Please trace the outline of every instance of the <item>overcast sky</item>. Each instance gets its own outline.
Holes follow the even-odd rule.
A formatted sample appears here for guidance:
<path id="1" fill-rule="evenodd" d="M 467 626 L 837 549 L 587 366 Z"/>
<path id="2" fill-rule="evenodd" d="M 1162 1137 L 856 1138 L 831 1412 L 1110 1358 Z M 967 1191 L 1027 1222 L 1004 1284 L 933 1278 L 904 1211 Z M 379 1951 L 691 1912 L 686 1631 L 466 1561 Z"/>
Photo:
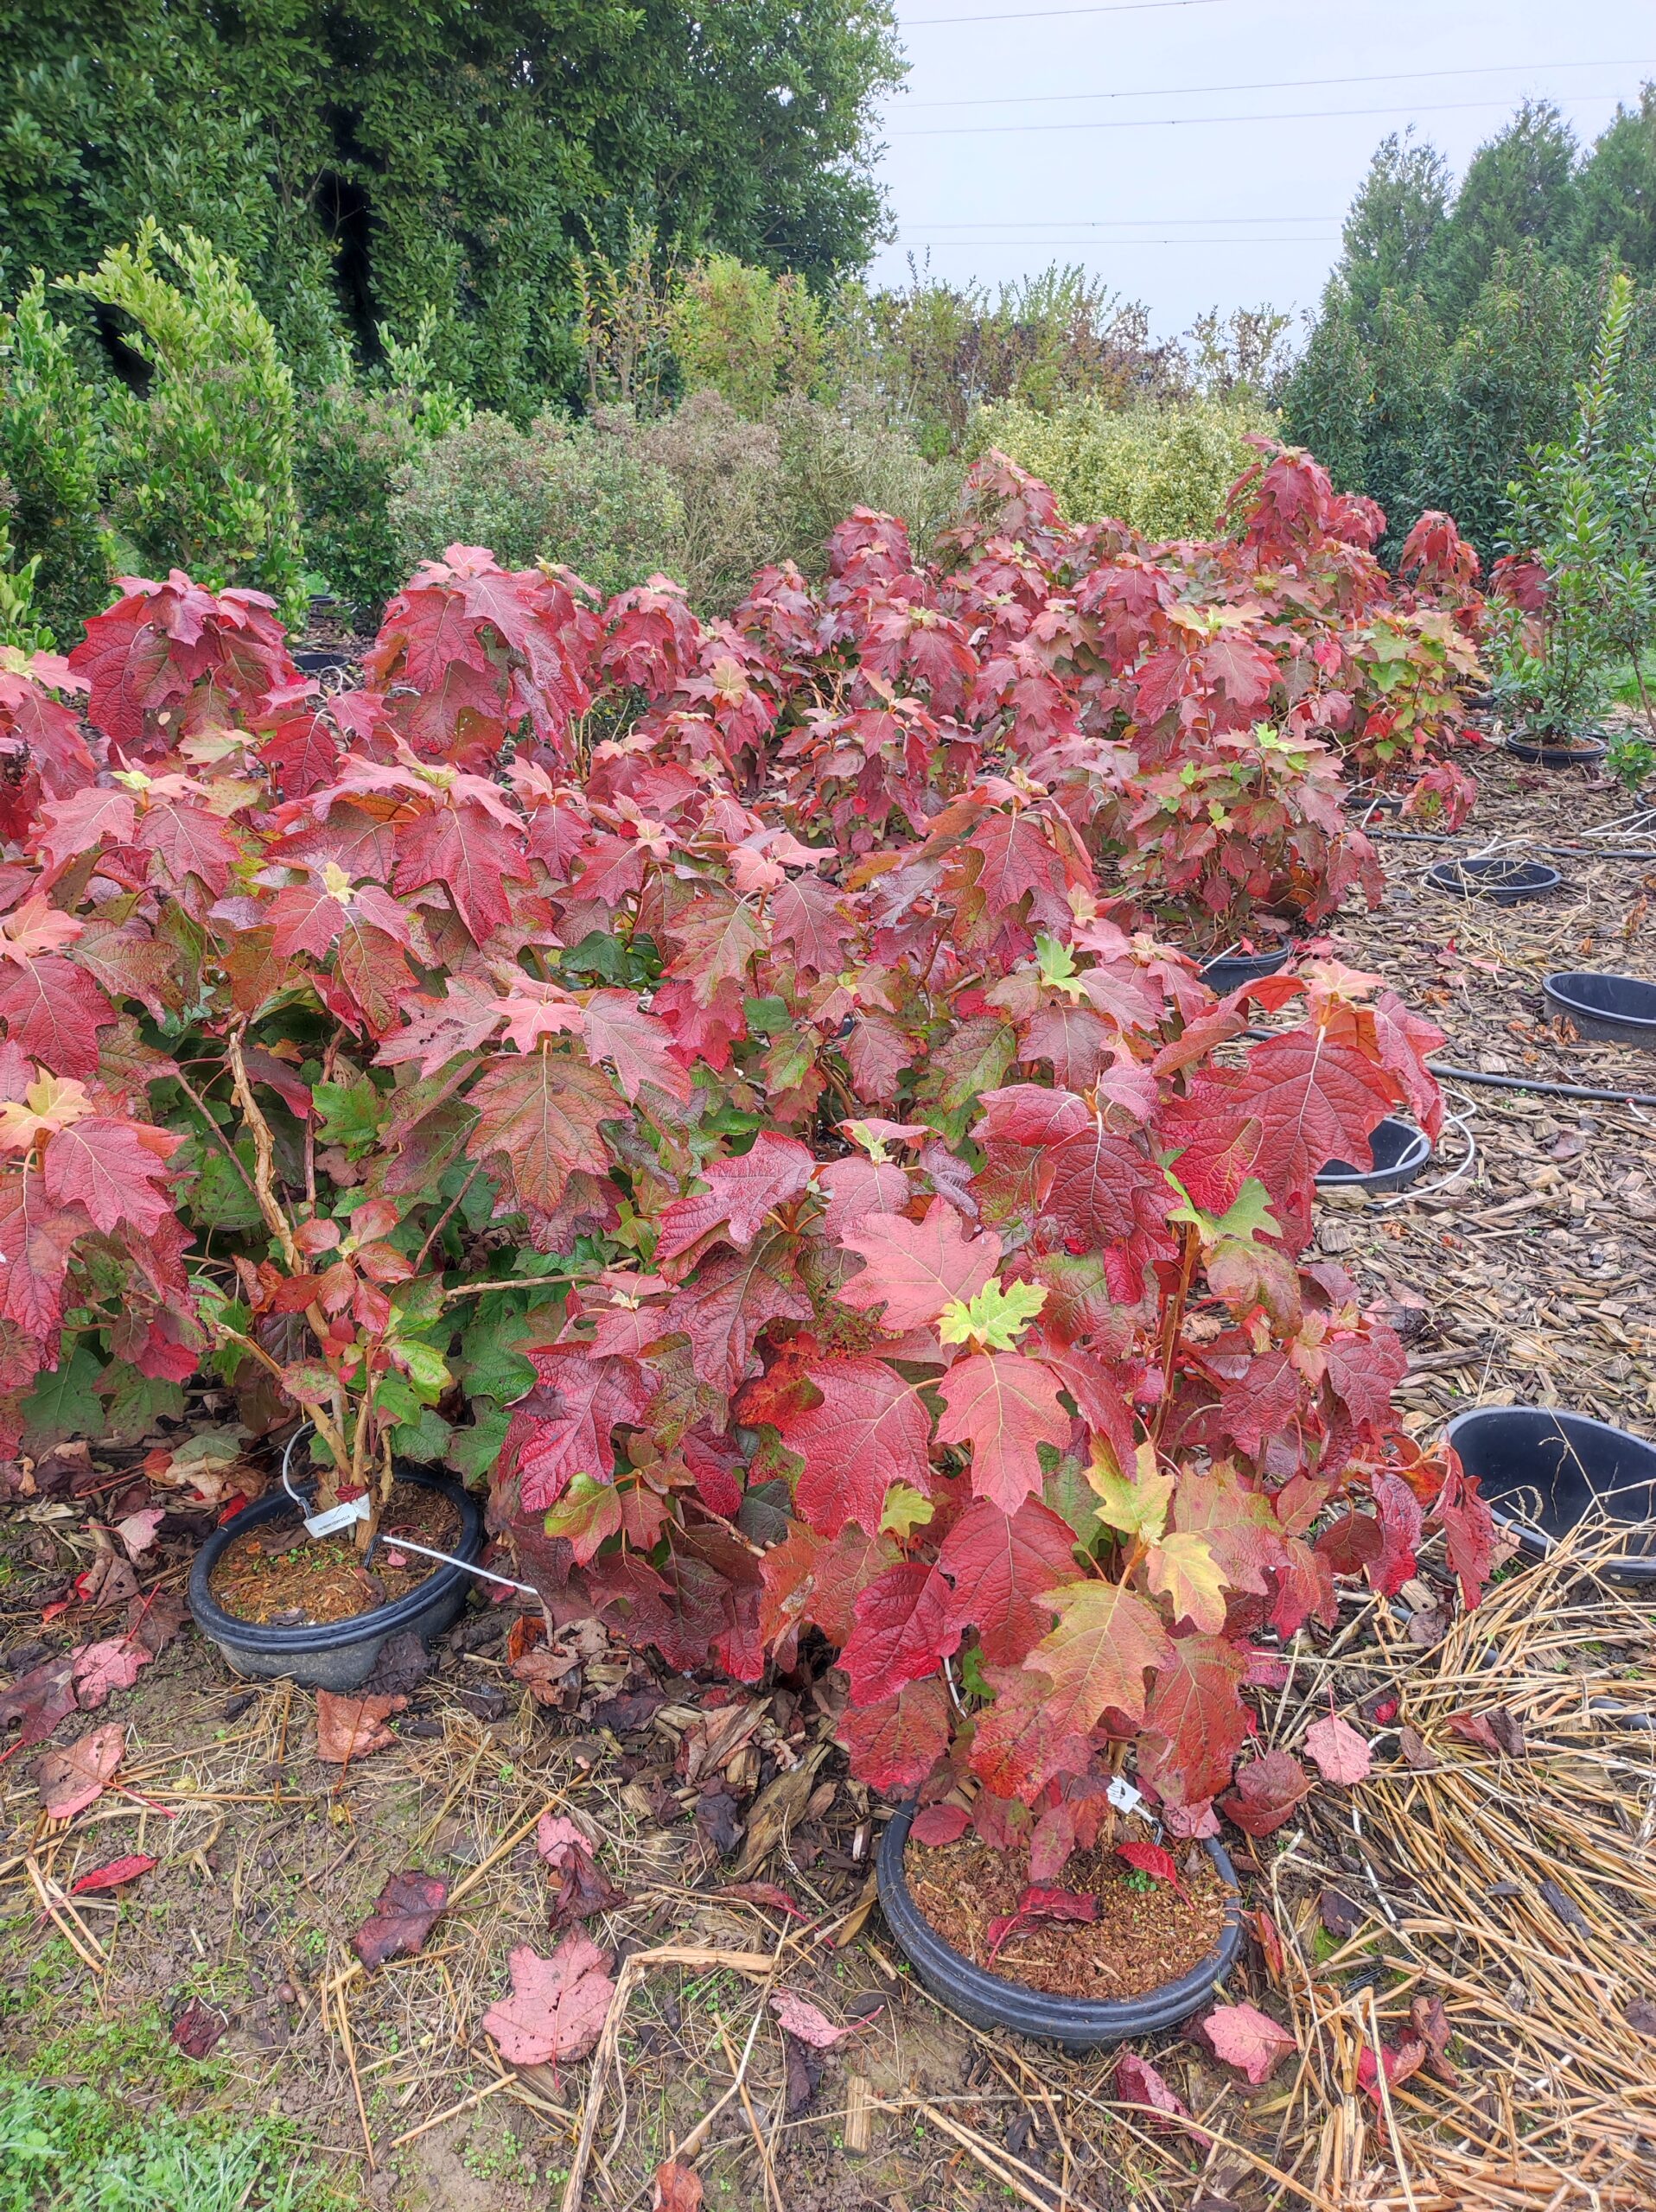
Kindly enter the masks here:
<path id="1" fill-rule="evenodd" d="M 1656 70 L 1656 8 L 1650 0 L 1578 0 L 1564 12 L 1541 0 L 1150 0 L 1080 9 L 1071 0 L 897 0 L 911 74 L 886 109 L 882 171 L 899 235 L 875 264 L 880 280 L 902 283 L 908 253 L 950 280 L 1015 278 L 1058 262 L 1080 262 L 1121 292 L 1148 302 L 1157 336 L 1178 335 L 1202 309 L 1267 302 L 1295 311 L 1315 305 L 1348 202 L 1380 137 L 1414 121 L 1460 171 L 1525 94 L 1550 96 L 1588 141 Z"/>

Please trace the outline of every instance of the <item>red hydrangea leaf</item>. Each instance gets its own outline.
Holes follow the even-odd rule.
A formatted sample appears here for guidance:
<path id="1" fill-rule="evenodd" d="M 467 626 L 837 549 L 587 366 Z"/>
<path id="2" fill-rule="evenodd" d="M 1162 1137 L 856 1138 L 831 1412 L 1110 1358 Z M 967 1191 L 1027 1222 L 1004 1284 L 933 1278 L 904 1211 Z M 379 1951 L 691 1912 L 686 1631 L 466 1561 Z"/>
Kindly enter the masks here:
<path id="1" fill-rule="evenodd" d="M 1123 1586 L 1092 1580 L 1044 1592 L 1041 1603 L 1057 1616 L 1056 1626 L 1025 1661 L 1025 1669 L 1038 1669 L 1053 1682 L 1050 1725 L 1081 1734 L 1091 1732 L 1108 1708 L 1141 1724 L 1146 1707 L 1145 1673 L 1169 1664 L 1173 1648 L 1156 1611 L 1144 1599 Z"/>
<path id="2" fill-rule="evenodd" d="M 646 1083 L 681 1103 L 688 1103 L 694 1090 L 690 1072 L 671 1052 L 672 1033 L 665 1023 L 640 1007 L 634 995 L 615 988 L 595 991 L 585 1007 L 584 1044 L 592 1061 L 608 1060 L 627 1099 L 636 1103 L 641 1088 Z"/>
<path id="3" fill-rule="evenodd" d="M 748 1153 L 707 1163 L 701 1172 L 709 1191 L 675 1200 L 664 1210 L 655 1256 L 659 1265 L 690 1252 L 704 1237 L 724 1228 L 731 1243 L 744 1249 L 751 1244 L 771 1211 L 803 1192 L 816 1163 L 808 1147 L 793 1139 L 762 1130 Z"/>
<path id="4" fill-rule="evenodd" d="M 1150 1875 L 1156 1880 L 1168 1885 L 1182 1895 L 1188 1895 L 1179 1873 L 1176 1861 L 1166 1848 L 1146 1840 L 1132 1840 L 1116 1845 L 1116 1854 L 1137 1871 Z"/>
<path id="5" fill-rule="evenodd" d="M 396 1957 L 417 1955 L 446 1903 L 449 1885 L 443 1878 L 405 1869 L 388 1876 L 370 1916 L 351 1936 L 352 1946 L 362 1965 L 372 1971 Z"/>
<path id="6" fill-rule="evenodd" d="M 940 1199 L 933 1202 L 924 1221 L 915 1224 L 901 1216 L 881 1216 L 845 1234 L 844 1247 L 863 1257 L 868 1264 L 841 1287 L 842 1302 L 863 1312 L 883 1305 L 886 1325 L 896 1332 L 923 1325 L 937 1319 L 952 1300 L 969 1301 L 991 1280 L 1001 1256 L 1001 1240 L 991 1234 L 969 1237 L 955 1208 Z"/>
<path id="7" fill-rule="evenodd" d="M 831 2022 L 817 2005 L 793 1992 L 783 1990 L 773 1992 L 769 2002 L 783 2030 L 818 2050 L 829 2050 L 855 2031 L 859 2023 L 839 2025 Z"/>
<path id="8" fill-rule="evenodd" d="M 48 954 L 19 966 L 6 963 L 0 975 L 0 1018 L 4 1020 L 10 1038 L 29 1056 L 58 1075 L 87 1080 L 97 1076 L 99 1063 L 98 1030 L 115 1022 L 116 1013 L 105 992 L 85 969 L 60 955 Z"/>
<path id="9" fill-rule="evenodd" d="M 1382 1597 L 1394 1597 L 1416 1571 L 1417 1554 L 1423 1534 L 1423 1514 L 1419 1502 L 1405 1481 L 1389 1472 L 1379 1472 L 1371 1478 L 1371 1491 L 1376 1504 L 1383 1545 L 1376 1558 L 1366 1564 L 1371 1586 Z"/>
<path id="10" fill-rule="evenodd" d="M 95 1868 L 76 1879 L 71 1885 L 71 1894 L 78 1894 L 123 1886 L 153 1870 L 158 1863 L 155 1858 L 143 1854 L 128 1854 Z"/>
<path id="11" fill-rule="evenodd" d="M 940 1847 L 959 1840 L 971 1825 L 971 1815 L 965 1808 L 953 1802 L 942 1802 L 923 1808 L 914 1815 L 909 1832 L 909 1840 L 927 1847 Z"/>
<path id="12" fill-rule="evenodd" d="M 1188 2108 L 1171 2089 L 1159 2071 L 1150 2063 L 1133 2052 L 1123 2051 L 1117 2059 L 1112 2079 L 1113 2095 L 1119 2101 L 1150 2108 L 1178 2119 L 1189 2119 Z"/>
<path id="13" fill-rule="evenodd" d="M 199 1997 L 192 1996 L 173 2023 L 170 2032 L 172 2043 L 188 2056 L 202 2061 L 209 2056 L 229 2026 L 228 2016 L 206 2005 Z"/>
<path id="14" fill-rule="evenodd" d="M 1166 1800 L 1197 1805 L 1226 1786 L 1249 1729 L 1249 1716 L 1239 1693 L 1248 1667 L 1245 1653 L 1223 1636 L 1188 1635 L 1173 1638 L 1169 1657 L 1158 1673 L 1145 1714 L 1140 1765 L 1146 1779 Z"/>
<path id="15" fill-rule="evenodd" d="M 615 1987 L 608 1973 L 608 1957 L 582 1934 L 571 1934 L 559 1945 L 550 1960 L 539 1957 L 528 1945 L 513 1948 L 508 1961 L 513 1994 L 493 2005 L 482 2018 L 482 2030 L 496 2042 L 502 2056 L 513 2065 L 541 2065 L 580 2059 L 592 2050 L 602 2031 Z"/>
<path id="16" fill-rule="evenodd" d="M 996 1694 L 993 1704 L 976 1719 L 970 1756 L 971 1769 L 995 1797 L 1031 1802 L 1056 1775 L 1085 1773 L 1092 1758 L 1090 1732 L 1077 1732 L 1052 1704 L 1052 1685 L 1045 1675 L 1029 1670 L 990 1668 L 986 1670 Z"/>
<path id="17" fill-rule="evenodd" d="M 1219 1802 L 1219 1811 L 1249 1835 L 1259 1838 L 1272 1833 L 1288 1820 L 1313 1785 L 1294 1755 L 1281 1750 L 1270 1750 L 1237 1770 L 1234 1788 Z"/>
<path id="18" fill-rule="evenodd" d="M 1305 1739 L 1306 1748 L 1325 1781 L 1350 1786 L 1367 1779 L 1372 1770 L 1372 1757 L 1368 1742 L 1339 1716 L 1331 1714 L 1310 1726 Z"/>
<path id="19" fill-rule="evenodd" d="M 1459 1580 L 1463 1600 L 1468 1608 L 1475 1606 L 1493 1570 L 1494 1526 L 1490 1509 L 1479 1493 L 1476 1484 L 1466 1477 L 1454 1452 L 1449 1453 L 1449 1471 L 1431 1516 L 1443 1528 L 1449 1561 Z M 0 1239 L 3 1239 L 5 1224 L 0 1221 Z"/>
<path id="20" fill-rule="evenodd" d="M 949 1617 L 959 1628 L 976 1627 L 984 1656 L 991 1664 L 1016 1666 L 1050 1627 L 1050 1615 L 1036 1603 L 1041 1592 L 1075 1577 L 1074 1533 L 1066 1522 L 1035 1498 L 1026 1498 L 1010 1516 L 989 1500 L 977 1499 L 950 1529 L 939 1552 L 938 1565 L 954 1584 Z"/>
<path id="21" fill-rule="evenodd" d="M 143 1235 L 150 1235 L 175 1209 L 167 1179 L 166 1155 L 176 1148 L 177 1139 L 144 1126 L 93 1114 L 54 1132 L 47 1147 L 42 1171 L 47 1195 L 57 1206 L 83 1205 L 96 1228 L 107 1232 L 126 1219 Z"/>
<path id="22" fill-rule="evenodd" d="M 949 1738 L 949 1704 L 941 1680 L 935 1678 L 908 1684 L 897 1696 L 869 1707 L 847 1707 L 840 1717 L 836 1733 L 838 1743 L 848 1752 L 852 1777 L 882 1791 L 912 1789 L 929 1776 L 946 1750 Z"/>
<path id="23" fill-rule="evenodd" d="M 404 895 L 435 883 L 446 888 L 473 939 L 480 944 L 510 918 L 510 902 L 502 885 L 507 880 L 528 880 L 531 872 L 522 840 L 480 808 L 469 806 L 436 808 L 398 833 L 395 888 Z"/>
<path id="24" fill-rule="evenodd" d="M 468 1100 L 480 1116 L 467 1147 L 468 1158 L 484 1161 L 498 1155 L 518 1198 L 545 1213 L 556 1211 L 571 1173 L 578 1170 L 602 1176 L 609 1166 L 600 1124 L 627 1118 L 627 1108 L 607 1078 L 598 1071 L 564 1054 L 542 1051 L 527 1056 L 502 1057 L 487 1066 Z"/>
<path id="25" fill-rule="evenodd" d="M 124 1726 L 111 1721 L 87 1732 L 63 1749 L 48 1752 L 41 1758 L 37 1770 L 40 1795 L 44 1811 L 53 1818 L 69 1819 L 94 1802 L 119 1767 L 124 1749 Z"/>
<path id="26" fill-rule="evenodd" d="M 1042 1444 L 1060 1448 L 1068 1440 L 1072 1419 L 1060 1405 L 1059 1380 L 1043 1363 L 1018 1353 L 979 1352 L 956 1363 L 937 1386 L 945 1408 L 936 1432 L 940 1443 L 971 1445 L 972 1491 L 1011 1515 L 1044 1481 L 1036 1448 Z"/>
<path id="27" fill-rule="evenodd" d="M 853 1700 L 862 1707 L 895 1695 L 905 1684 L 935 1675 L 943 1659 L 959 1648 L 961 1630 L 949 1622 L 949 1585 L 933 1566 L 915 1561 L 894 1566 L 859 1593 L 853 1605 L 855 1625 L 838 1658 L 850 1681 Z"/>
<path id="28" fill-rule="evenodd" d="M 1263 2083 L 1286 2052 L 1298 2048 L 1293 2033 L 1248 2003 L 1217 2006 L 1200 2024 L 1217 2057 L 1241 2071 L 1252 2084 Z"/>
<path id="29" fill-rule="evenodd" d="M 185 893 L 188 878 L 194 877 L 212 899 L 219 898 L 229 882 L 231 873 L 241 857 L 241 849 L 219 817 L 201 807 L 162 800 L 152 804 L 137 825 L 135 836 L 136 846 L 152 854 L 159 864 L 160 881 L 178 894 Z"/>
<path id="30" fill-rule="evenodd" d="M 74 1241 L 92 1229 L 89 1219 L 80 1208 L 57 1210 L 47 1199 L 37 1178 L 8 1177 L 0 1182 L 0 1313 L 41 1344 L 52 1341 L 61 1318 L 65 1280 Z"/>
<path id="31" fill-rule="evenodd" d="M 897 1546 L 890 1535 L 871 1535 L 848 1522 L 831 1542 L 803 1523 L 795 1522 L 784 1542 L 767 1550 L 759 1565 L 764 1592 L 761 1603 L 760 1633 L 767 1645 L 808 1624 L 819 1627 L 832 1644 L 842 1645 L 852 1631 L 856 1596 L 898 1560 Z"/>
<path id="32" fill-rule="evenodd" d="M 83 1649 L 74 1657 L 73 1675 L 78 1702 L 83 1709 L 91 1710 L 99 1707 L 113 1690 L 132 1688 L 142 1667 L 150 1662 L 155 1655 L 140 1643 L 127 1635 L 106 1638 Z"/>
<path id="33" fill-rule="evenodd" d="M 1284 1223 L 1307 1220 L 1316 1173 L 1328 1160 L 1341 1158 L 1361 1167 L 1371 1161 L 1370 1133 L 1394 1101 L 1393 1087 L 1385 1070 L 1347 1044 L 1309 1027 L 1252 1048 L 1245 1068 L 1224 1082 L 1223 1105 L 1232 1112 L 1239 1109 L 1258 1122 L 1258 1131 L 1247 1171 L 1262 1182 Z"/>
<path id="34" fill-rule="evenodd" d="M 615 1464 L 614 1428 L 638 1421 L 652 1395 L 652 1387 L 634 1361 L 594 1357 L 581 1346 L 557 1346 L 533 1357 L 541 1385 L 514 1408 L 502 1449 L 502 1466 L 519 1470 L 522 1507 L 527 1512 L 543 1512 L 555 1503 L 577 1473 L 606 1485 L 612 1481 Z"/>
<path id="35" fill-rule="evenodd" d="M 859 1357 L 839 1361 L 812 1363 L 804 1371 L 823 1397 L 820 1405 L 798 1411 L 778 1407 L 775 1424 L 787 1448 L 802 1454 L 806 1463 L 796 1491 L 797 1510 L 816 1531 L 831 1537 L 850 1522 L 872 1534 L 878 1529 L 889 1487 L 900 1479 L 923 1491 L 928 1487 L 928 1452 L 933 1420 L 920 1390 L 881 1359 Z"/>
<path id="36" fill-rule="evenodd" d="M 819 1165 L 816 1179 L 829 1198 L 823 1221 L 823 1234 L 832 1243 L 843 1243 L 848 1233 L 860 1228 L 871 1218 L 901 1214 L 911 1196 L 908 1179 L 901 1169 L 889 1162 L 875 1162 L 856 1155 Z"/>
<path id="37" fill-rule="evenodd" d="M 812 1302 L 796 1281 L 791 1239 L 778 1234 L 766 1234 L 747 1252 L 725 1254 L 700 1266 L 691 1281 L 678 1290 L 665 1311 L 667 1327 L 690 1335 L 692 1368 L 699 1379 L 728 1395 L 734 1395 L 746 1375 L 758 1335 L 773 1321 L 809 1319 Z"/>
<path id="38" fill-rule="evenodd" d="M 1442 1133 L 1443 1116 L 1443 1091 L 1426 1064 L 1447 1042 L 1446 1035 L 1436 1025 L 1412 1012 L 1395 992 L 1386 989 L 1377 995 L 1372 1011 L 1383 1063 L 1396 1078 L 1423 1129 L 1436 1144 Z"/>

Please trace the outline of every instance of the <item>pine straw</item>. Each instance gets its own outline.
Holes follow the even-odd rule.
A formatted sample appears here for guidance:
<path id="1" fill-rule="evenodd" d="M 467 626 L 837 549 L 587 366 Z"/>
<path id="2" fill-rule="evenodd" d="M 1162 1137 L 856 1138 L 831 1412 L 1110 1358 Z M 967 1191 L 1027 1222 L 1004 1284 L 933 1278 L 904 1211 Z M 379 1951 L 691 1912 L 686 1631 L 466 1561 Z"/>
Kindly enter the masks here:
<path id="1" fill-rule="evenodd" d="M 1441 1763 L 1434 1772 L 1411 1771 L 1390 1740 L 1391 1758 L 1358 1790 L 1319 1793 L 1316 1821 L 1271 1863 L 1269 1896 L 1284 1948 L 1283 1989 L 1303 2056 L 1290 2086 L 1270 2109 L 1285 2158 L 1330 2206 L 1383 2212 L 1531 2211 L 1656 2204 L 1656 2050 L 1623 2017 L 1630 2001 L 1656 2002 L 1656 1755 L 1651 1682 L 1615 1649 L 1647 1662 L 1656 1642 L 1653 1611 L 1601 1573 L 1624 1540 L 1595 1531 L 1500 1584 L 1424 1657 L 1396 1634 L 1385 1607 L 1372 1611 L 1381 1653 L 1364 1652 L 1365 1695 L 1373 1695 L 1377 1661 L 1402 1698 L 1401 1714 Z M 1411 1999 L 1440 1997 L 1456 2036 L 1457 2091 L 1419 2074 L 1393 2090 L 1381 2115 L 1353 2094 L 1360 2051 L 1406 2032 Z M 1371 1906 L 1371 1925 L 1315 1966 L 1318 1890 L 1325 1880 Z M 1522 1726 L 1526 1755 L 1497 1758 L 1448 1730 L 1450 1716 L 1500 1706 Z M 1312 1706 L 1339 1699 L 1341 1662 L 1315 1668 Z M 1402 1977 L 1381 1994 L 1347 1978 L 1371 1962 Z M 1581 1920 L 1570 1926 L 1541 1891 L 1544 1882 Z M 1277 1732 L 1290 1740 L 1303 1727 L 1304 1705 Z"/>

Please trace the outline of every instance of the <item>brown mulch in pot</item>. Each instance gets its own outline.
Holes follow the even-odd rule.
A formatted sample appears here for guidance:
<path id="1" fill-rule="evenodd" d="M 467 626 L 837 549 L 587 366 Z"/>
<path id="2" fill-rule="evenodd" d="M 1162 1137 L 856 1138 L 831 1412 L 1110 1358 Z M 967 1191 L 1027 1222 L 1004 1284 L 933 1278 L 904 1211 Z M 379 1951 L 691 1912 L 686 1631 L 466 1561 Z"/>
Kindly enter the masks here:
<path id="1" fill-rule="evenodd" d="M 382 1517 L 380 1540 L 366 1567 L 349 1531 L 317 1541 L 305 1536 L 296 1513 L 251 1531 L 231 1544 L 213 1569 L 209 1587 L 217 1603 L 235 1618 L 261 1625 L 316 1625 L 342 1621 L 403 1597 L 439 1569 L 419 1554 L 397 1554 L 397 1534 L 434 1548 L 451 1550 L 460 1531 L 459 1514 L 449 1498 L 418 1485 L 398 1484 Z"/>
<path id="2" fill-rule="evenodd" d="M 911 1843 L 903 1863 L 911 1896 L 927 1922 L 963 1956 L 1008 1979 L 1048 1993 L 1100 2002 L 1137 1998 L 1183 1976 L 1213 1954 L 1223 1929 L 1226 1891 L 1204 1852 L 1194 1851 L 1181 1871 L 1188 1899 L 1159 1880 L 1144 1891 L 1130 1885 L 1131 1871 L 1106 1848 L 1073 1854 L 1062 1873 L 1062 1888 L 1098 1899 L 1098 1917 L 1092 1922 L 1031 1921 L 1013 1933 L 991 1959 L 990 1923 L 1016 1911 L 1028 1881 L 1027 1853 L 995 1851 L 972 1837 L 933 1848 Z"/>

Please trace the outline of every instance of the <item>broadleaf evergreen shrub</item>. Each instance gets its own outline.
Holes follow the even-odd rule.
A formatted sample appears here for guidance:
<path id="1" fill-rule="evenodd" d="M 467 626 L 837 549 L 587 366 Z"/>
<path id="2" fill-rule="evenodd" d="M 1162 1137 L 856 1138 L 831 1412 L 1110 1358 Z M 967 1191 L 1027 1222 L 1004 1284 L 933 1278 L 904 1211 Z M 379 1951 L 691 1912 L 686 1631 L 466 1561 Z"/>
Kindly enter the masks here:
<path id="1" fill-rule="evenodd" d="M 76 360 L 72 332 L 48 309 L 44 281 L 37 273 L 10 313 L 0 313 L 0 474 L 10 486 L 10 524 L 16 556 L 34 561 L 34 598 L 39 618 L 56 637 L 68 640 L 110 595 L 110 545 L 100 508 L 101 434 L 98 392 Z"/>
<path id="2" fill-rule="evenodd" d="M 1066 517 L 1080 524 L 1116 518 L 1156 541 L 1212 534 L 1231 486 L 1250 464 L 1249 438 L 1272 428 L 1272 417 L 1259 401 L 1245 397 L 1232 402 L 1191 397 L 1115 409 L 1096 399 L 1076 399 L 1044 414 L 1010 401 L 985 406 L 973 423 L 968 445 L 978 450 L 997 447 L 1051 486 Z"/>
<path id="3" fill-rule="evenodd" d="M 125 318 L 131 344 L 149 367 L 144 392 L 113 386 L 105 399 L 111 517 L 150 565 L 189 569 L 214 587 L 255 586 L 295 612 L 303 601 L 301 544 L 294 471 L 296 410 L 293 376 L 278 349 L 275 332 L 235 266 L 194 231 L 170 238 L 146 218 L 132 244 L 113 249 L 94 270 L 61 282 L 61 289 Z"/>

